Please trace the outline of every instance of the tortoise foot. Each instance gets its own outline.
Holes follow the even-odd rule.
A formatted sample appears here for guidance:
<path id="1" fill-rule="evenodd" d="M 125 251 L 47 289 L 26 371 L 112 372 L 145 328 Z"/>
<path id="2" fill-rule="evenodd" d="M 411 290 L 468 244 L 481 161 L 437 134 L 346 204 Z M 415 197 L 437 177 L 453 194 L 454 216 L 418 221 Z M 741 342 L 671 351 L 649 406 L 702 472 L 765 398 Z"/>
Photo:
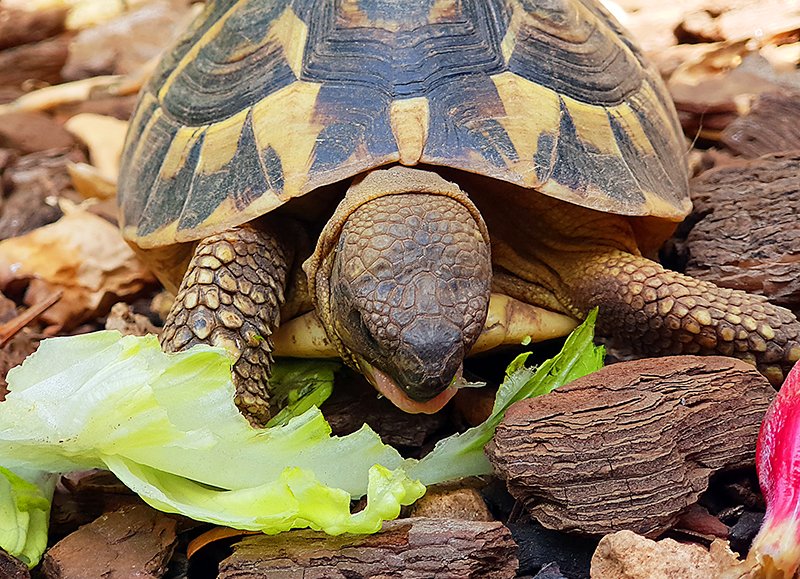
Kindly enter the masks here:
<path id="1" fill-rule="evenodd" d="M 283 303 L 288 270 L 292 256 L 280 239 L 276 228 L 261 223 L 234 228 L 200 240 L 166 321 L 160 340 L 165 351 L 180 351 L 197 344 L 207 344 L 225 348 L 234 355 L 233 373 L 236 392 L 235 403 L 253 425 L 264 425 L 274 412 L 269 403 L 269 380 L 273 349 L 272 334 L 279 325 L 280 308 Z"/>

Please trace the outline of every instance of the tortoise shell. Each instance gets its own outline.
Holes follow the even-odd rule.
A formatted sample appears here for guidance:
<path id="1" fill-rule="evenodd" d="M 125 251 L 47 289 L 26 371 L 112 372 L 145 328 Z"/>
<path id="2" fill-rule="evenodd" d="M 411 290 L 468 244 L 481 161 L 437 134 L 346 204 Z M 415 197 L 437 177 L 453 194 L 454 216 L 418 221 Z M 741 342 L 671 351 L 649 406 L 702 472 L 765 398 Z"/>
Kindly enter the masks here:
<path id="1" fill-rule="evenodd" d="M 119 193 L 124 234 L 142 250 L 195 240 L 261 216 L 293 198 L 376 167 L 398 162 L 448 167 L 502 180 L 589 208 L 626 215 L 681 220 L 690 209 L 681 129 L 663 84 L 616 21 L 597 2 L 585 0 L 212 0 L 161 64 L 140 97 L 123 156 Z"/>

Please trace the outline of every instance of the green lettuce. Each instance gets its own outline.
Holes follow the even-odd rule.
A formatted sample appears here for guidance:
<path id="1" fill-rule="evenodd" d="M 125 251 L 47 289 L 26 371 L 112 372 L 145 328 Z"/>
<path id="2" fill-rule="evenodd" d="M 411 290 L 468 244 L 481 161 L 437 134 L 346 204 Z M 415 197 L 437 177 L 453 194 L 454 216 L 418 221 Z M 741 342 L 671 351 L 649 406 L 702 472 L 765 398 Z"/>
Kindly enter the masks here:
<path id="1" fill-rule="evenodd" d="M 200 345 L 178 354 L 163 354 L 155 337 L 133 337 L 109 331 L 44 341 L 36 353 L 8 373 L 9 393 L 0 407 L 0 463 L 5 467 L 0 478 L 0 546 L 33 566 L 39 559 L 46 543 L 46 516 L 52 491 L 50 474 L 105 467 L 155 508 L 226 526 L 272 533 L 306 527 L 332 534 L 377 532 L 384 521 L 398 517 L 401 506 L 411 504 L 425 493 L 425 485 L 492 471 L 482 451 L 508 406 L 518 399 L 542 393 L 601 366 L 602 350 L 592 345 L 593 316 L 568 339 L 563 352 L 534 371 L 524 366 L 526 354 L 515 359 L 499 392 L 492 415 L 484 424 L 444 440 L 423 460 L 404 459 L 397 450 L 383 443 L 367 424 L 349 436 L 335 437 L 318 407 L 331 392 L 336 363 L 316 361 L 283 362 L 274 368 L 272 385 L 287 406 L 263 429 L 253 429 L 234 406 L 230 356 L 222 350 Z M 45 487 L 16 475 L 31 471 L 50 478 Z M 367 495 L 366 508 L 351 514 L 351 500 Z"/>
<path id="2" fill-rule="evenodd" d="M 16 473 L 6 468 L 0 467 L 0 546 L 7 552 L 13 555 L 32 568 L 39 560 L 46 547 L 49 517 L 51 502 L 57 478 L 56 474 L 19 468 Z"/>

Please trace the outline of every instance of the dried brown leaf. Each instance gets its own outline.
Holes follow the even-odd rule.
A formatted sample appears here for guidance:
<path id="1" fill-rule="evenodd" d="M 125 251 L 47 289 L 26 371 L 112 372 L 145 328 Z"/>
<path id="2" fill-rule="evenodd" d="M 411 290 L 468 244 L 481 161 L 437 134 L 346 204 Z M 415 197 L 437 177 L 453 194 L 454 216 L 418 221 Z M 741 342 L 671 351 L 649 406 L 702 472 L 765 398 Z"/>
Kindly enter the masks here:
<path id="1" fill-rule="evenodd" d="M 105 74 L 126 74 L 134 72 L 158 56 L 172 41 L 176 33 L 184 29 L 188 23 L 188 19 L 196 13 L 186 0 L 151 0 L 126 12 L 117 14 L 96 26 L 86 28 L 78 33 L 70 47 L 70 54 L 63 71 L 64 77 L 70 80 Z M 107 0 L 101 0 L 104 5 L 112 4 Z"/>
<path id="2" fill-rule="evenodd" d="M 122 239 L 117 228 L 105 220 L 79 208 L 72 208 L 57 222 L 35 230 L 29 234 L 0 242 L 0 277 L 6 284 L 13 280 L 37 278 L 48 286 L 46 290 L 59 289 L 63 291 L 62 300 L 42 316 L 43 320 L 58 327 L 71 328 L 95 316 L 104 315 L 115 301 L 136 295 L 155 281 L 152 275 L 137 258 L 131 249 Z M 30 287 L 25 301 L 32 300 Z"/>
<path id="3" fill-rule="evenodd" d="M 100 176 L 111 182 L 116 183 L 119 170 L 119 164 L 127 130 L 128 123 L 111 117 L 89 113 L 82 113 L 72 117 L 64 125 L 65 129 L 85 143 L 89 150 L 91 164 L 98 170 Z"/>

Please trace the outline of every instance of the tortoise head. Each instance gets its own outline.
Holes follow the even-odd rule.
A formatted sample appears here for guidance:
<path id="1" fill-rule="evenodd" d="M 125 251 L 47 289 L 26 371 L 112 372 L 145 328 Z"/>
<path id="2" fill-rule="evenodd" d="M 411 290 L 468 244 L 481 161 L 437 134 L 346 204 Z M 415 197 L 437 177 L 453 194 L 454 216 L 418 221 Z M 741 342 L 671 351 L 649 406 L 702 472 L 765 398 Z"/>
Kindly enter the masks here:
<path id="1" fill-rule="evenodd" d="M 435 173 L 395 166 L 389 170 L 374 171 L 352 186 L 321 236 L 315 255 L 306 264 L 318 314 L 345 361 L 360 370 L 381 393 L 406 412 L 436 412 L 455 394 L 463 360 L 483 328 L 490 298 L 491 268 L 488 234 L 479 213 L 464 193 Z"/>

